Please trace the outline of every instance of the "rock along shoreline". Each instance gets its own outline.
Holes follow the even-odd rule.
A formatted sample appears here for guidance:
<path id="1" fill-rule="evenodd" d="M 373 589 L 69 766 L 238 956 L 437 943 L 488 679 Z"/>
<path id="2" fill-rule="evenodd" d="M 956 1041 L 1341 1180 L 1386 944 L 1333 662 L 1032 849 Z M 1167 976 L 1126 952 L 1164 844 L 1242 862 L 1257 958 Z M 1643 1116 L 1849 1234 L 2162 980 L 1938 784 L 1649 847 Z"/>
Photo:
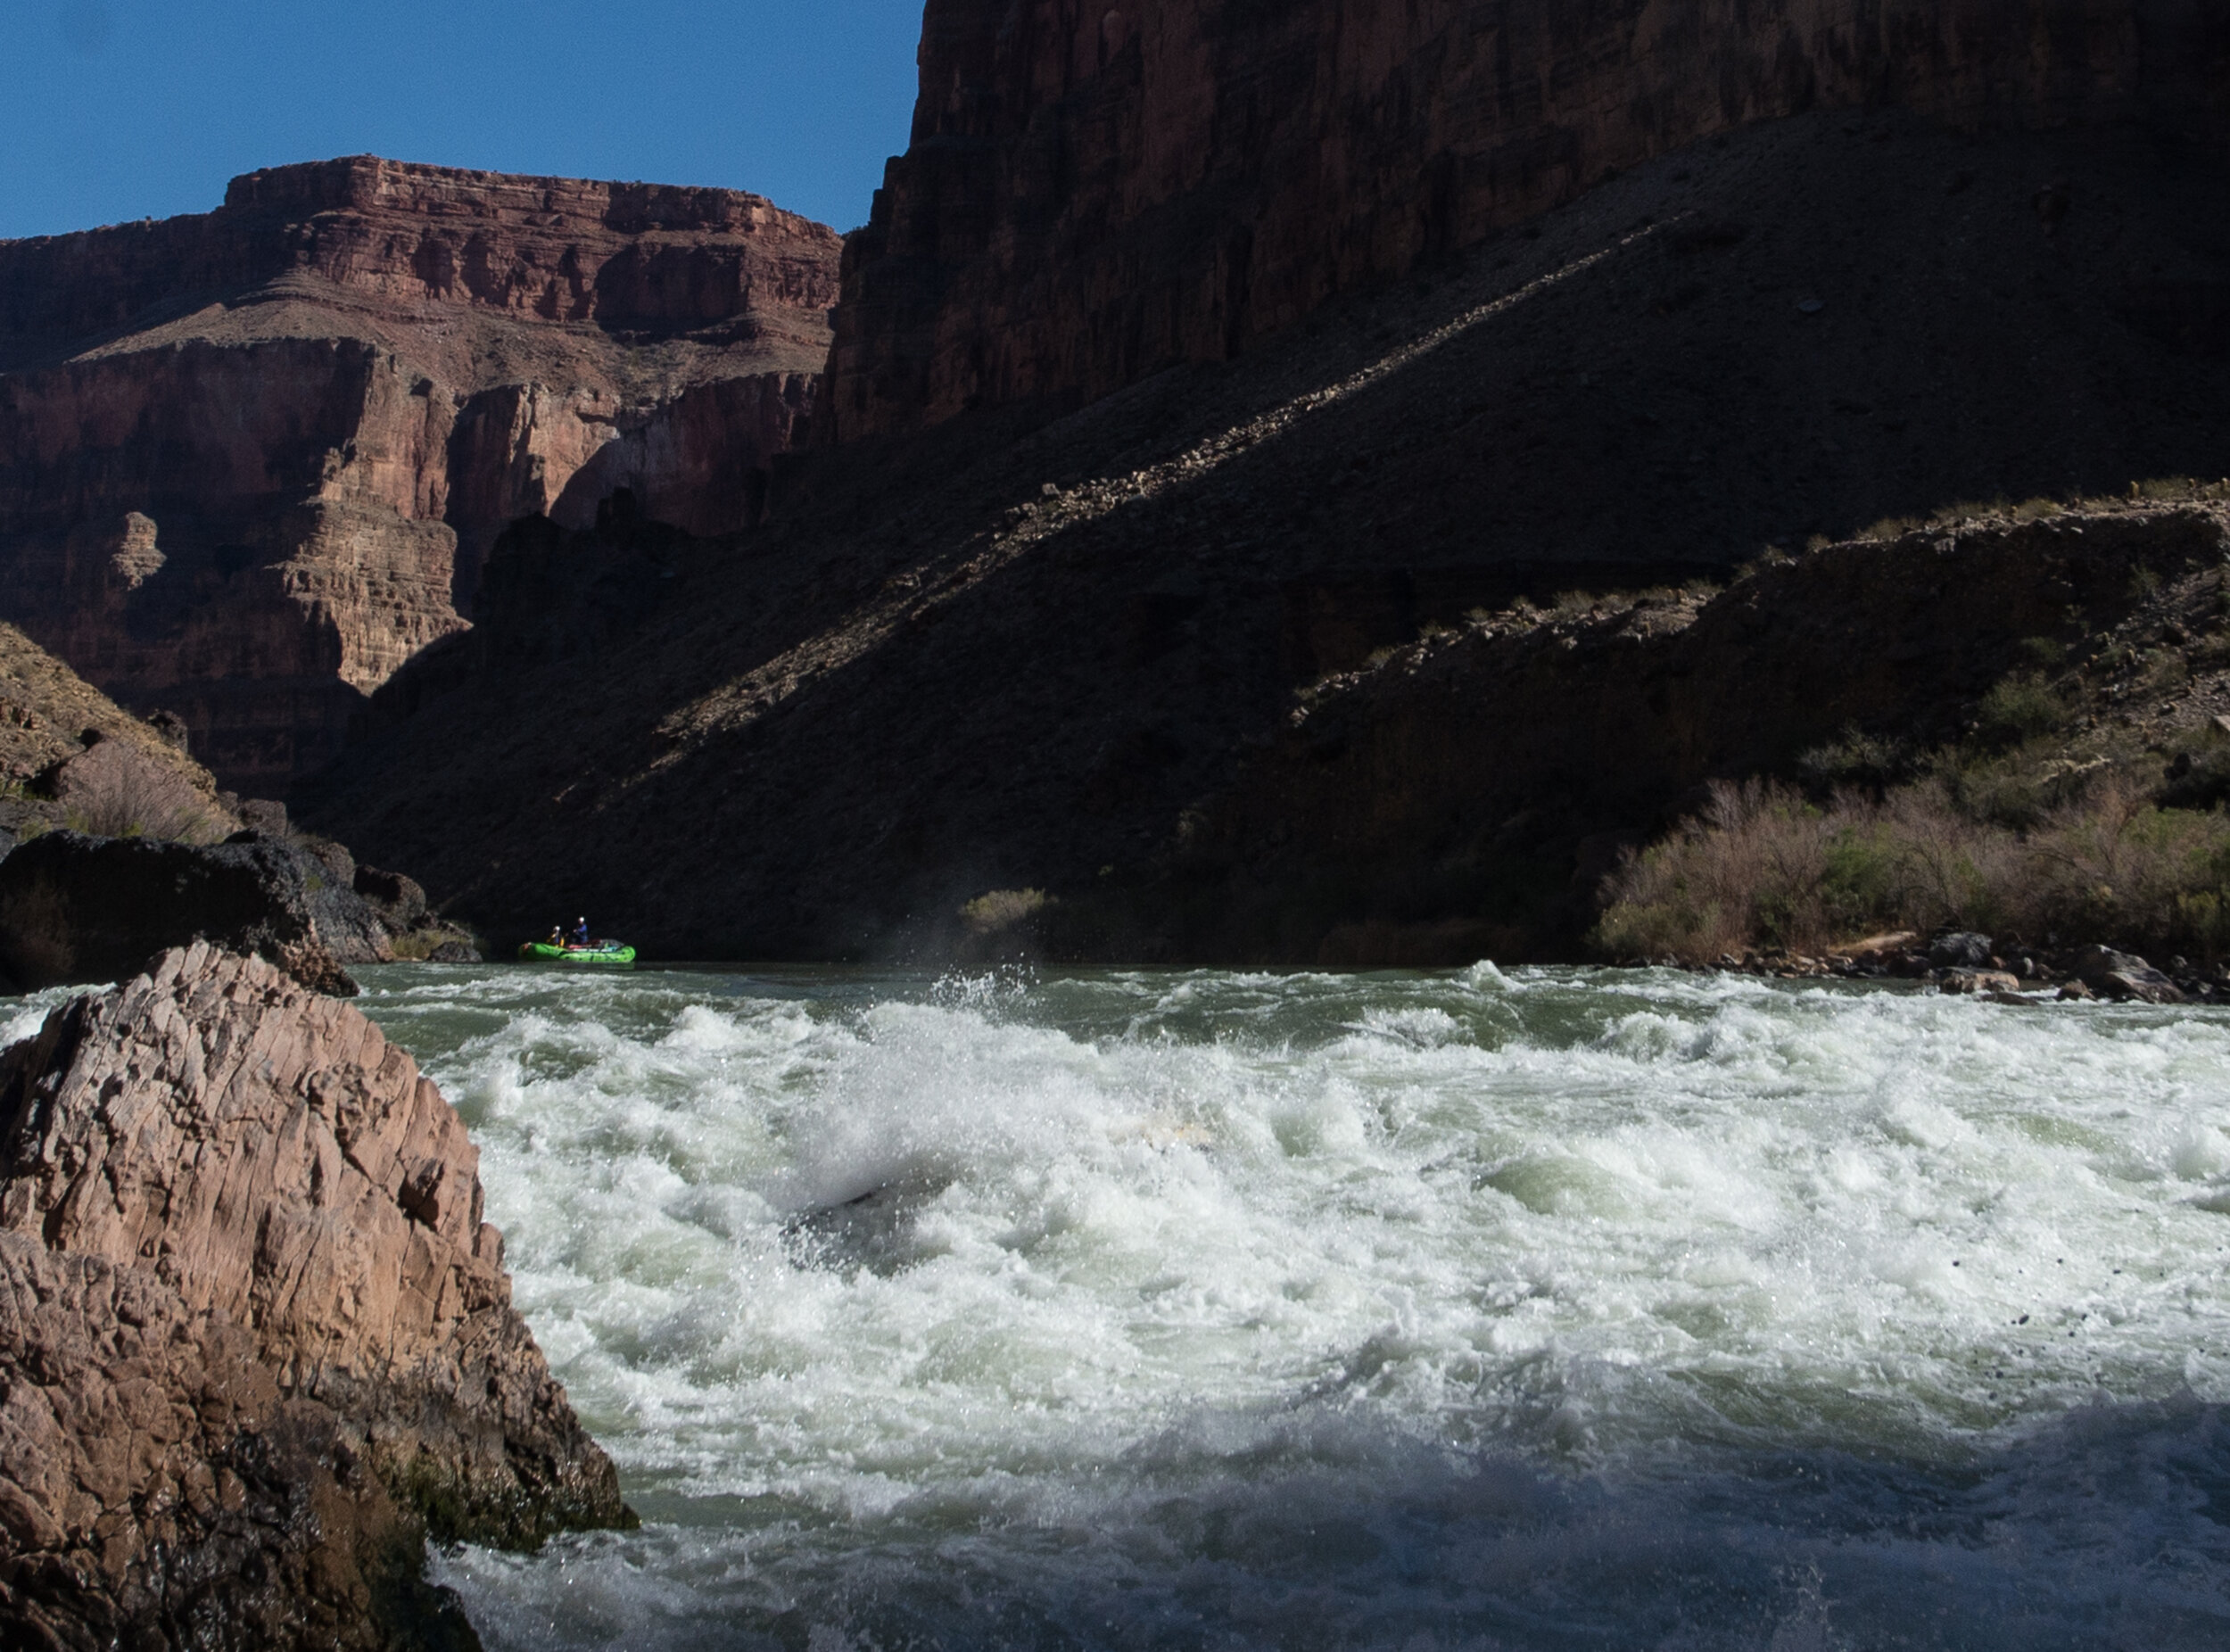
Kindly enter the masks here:
<path id="1" fill-rule="evenodd" d="M 2031 946 L 2015 940 L 1996 941 L 1980 933 L 1946 931 L 1926 940 L 1912 932 L 1869 938 L 1846 947 L 1812 954 L 1786 950 L 1747 951 L 1697 966 L 1674 959 L 1628 961 L 1624 967 L 1668 967 L 1785 979 L 1899 979 L 1933 986 L 1942 993 L 2031 1004 L 2052 1000 L 2133 1002 L 2166 1005 L 2230 1004 L 2230 963 L 2203 969 L 2175 956 L 2165 972 L 2140 955 L 2098 944 L 2069 948 Z"/>
<path id="2" fill-rule="evenodd" d="M 102 1648 L 467 1648 L 479 1644 L 453 1598 L 422 1578 L 426 1540 L 531 1548 L 558 1530 L 632 1526 L 612 1463 L 584 1430 L 511 1301 L 500 1233 L 484 1221 L 476 1152 L 458 1116 L 413 1061 L 351 1005 L 311 992 L 268 962 L 200 944 L 163 953 L 133 980 L 55 1008 L 37 1035 L 0 1054 L 0 1636 L 39 1651 Z"/>

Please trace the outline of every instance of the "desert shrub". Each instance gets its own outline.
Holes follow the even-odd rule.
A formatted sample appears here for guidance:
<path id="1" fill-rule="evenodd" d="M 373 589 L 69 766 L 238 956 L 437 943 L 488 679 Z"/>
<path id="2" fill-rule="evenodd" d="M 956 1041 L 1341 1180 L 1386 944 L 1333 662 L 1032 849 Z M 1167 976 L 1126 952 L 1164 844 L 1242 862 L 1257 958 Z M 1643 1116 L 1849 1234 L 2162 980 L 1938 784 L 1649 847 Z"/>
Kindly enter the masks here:
<path id="1" fill-rule="evenodd" d="M 1798 775 L 1815 791 L 1830 791 L 1855 787 L 1879 789 L 1900 774 L 1909 766 L 1909 755 L 1901 742 L 1864 733 L 1854 727 L 1847 728 L 1840 739 L 1806 751 L 1797 758 Z"/>
<path id="2" fill-rule="evenodd" d="M 65 807 L 65 822 L 69 829 L 100 837 L 124 838 L 145 837 L 199 842 L 212 834 L 214 819 L 211 811 L 186 797 L 182 786 L 143 764 L 125 763 L 99 767 L 89 780 L 72 789 Z"/>
<path id="3" fill-rule="evenodd" d="M 2164 809 L 2118 775 L 2055 813 L 2028 841 L 2031 901 L 2059 927 L 2101 938 L 2118 936 L 2152 945 L 2189 944 L 2202 953 L 2220 952 L 2219 943 L 2210 938 L 2221 911 L 2226 883 L 2230 883 L 2230 819 L 2218 811 Z"/>
<path id="4" fill-rule="evenodd" d="M 1871 930 L 1959 928 L 2174 950 L 2212 958 L 2230 954 L 2230 813 L 2160 807 L 2122 775 L 2110 772 L 2021 830 L 1974 814 L 1940 777 L 1894 789 L 1877 805 L 1844 792 L 1824 808 L 1807 806 L 1793 790 L 1757 782 L 1716 788 L 1709 808 L 1615 873 L 1596 942 L 1613 955 L 1673 956 L 1693 962 L 1766 946 L 1819 952 Z"/>
<path id="5" fill-rule="evenodd" d="M 2023 639 L 2019 645 L 2019 650 L 2038 667 L 2046 670 L 2056 669 L 2064 664 L 2069 651 L 2065 643 L 2052 637 L 2038 635 Z"/>
<path id="6" fill-rule="evenodd" d="M 1985 741 L 2003 748 L 2050 732 L 2062 726 L 2069 716 L 2069 707 L 2060 695 L 2036 672 L 2018 672 L 1999 681 L 1985 697 L 1977 711 L 1978 736 Z"/>
<path id="7" fill-rule="evenodd" d="M 1788 787 L 1755 780 L 1742 784 L 1715 783 L 1703 814 L 1682 824 L 1670 839 L 1625 861 L 1610 882 L 1613 899 L 1599 924 L 1598 938 L 1606 950 L 1619 954 L 1710 959 L 1758 941 L 1800 946 L 1821 928 L 1820 903 L 1829 865 L 1827 817 Z"/>
<path id="8" fill-rule="evenodd" d="M 2164 477 L 2132 482 L 2129 497 L 2142 501 L 2172 503 L 2206 500 L 2223 497 L 2230 488 L 2224 481 L 2209 482 L 2192 477 Z"/>
<path id="9" fill-rule="evenodd" d="M 992 890 L 964 904 L 959 912 L 963 922 L 971 933 L 983 937 L 999 933 L 1042 911 L 1050 904 L 1050 897 L 1040 888 Z"/>
<path id="10" fill-rule="evenodd" d="M 2218 629 L 2206 632 L 2194 641 L 2187 656 L 2188 665 L 2201 670 L 2218 671 L 2230 665 L 2230 634 Z"/>
<path id="11" fill-rule="evenodd" d="M 1923 518 L 1906 516 L 1894 516 L 1882 518 L 1860 530 L 1854 536 L 1856 540 L 1880 542 L 1892 541 L 1925 525 Z"/>
<path id="12" fill-rule="evenodd" d="M 1934 755 L 1924 782 L 1939 791 L 1946 806 L 1967 819 L 2025 831 L 2041 822 L 2049 810 L 2068 797 L 2067 767 L 2056 748 L 2048 740 L 2038 739 L 2008 750 L 1981 751 L 1954 748 Z"/>
<path id="13" fill-rule="evenodd" d="M 2019 882 L 2018 835 L 1998 821 L 1978 818 L 1962 808 L 1953 790 L 1938 779 L 1900 789 L 1885 802 L 1885 814 L 1899 872 L 1893 898 L 1872 915 L 1876 923 L 1928 930 L 1947 924 L 1966 929 L 1995 929 L 2011 919 L 2007 894 Z"/>
<path id="14" fill-rule="evenodd" d="M 2180 686 L 2190 679 L 2189 662 L 2180 649 L 2162 647 L 2143 657 L 2143 687 L 2146 692 L 2160 692 Z"/>
<path id="15" fill-rule="evenodd" d="M 2176 896 L 2175 908 L 2176 931 L 2195 955 L 2216 960 L 2230 954 L 2230 901 L 2220 889 L 2202 889 Z"/>

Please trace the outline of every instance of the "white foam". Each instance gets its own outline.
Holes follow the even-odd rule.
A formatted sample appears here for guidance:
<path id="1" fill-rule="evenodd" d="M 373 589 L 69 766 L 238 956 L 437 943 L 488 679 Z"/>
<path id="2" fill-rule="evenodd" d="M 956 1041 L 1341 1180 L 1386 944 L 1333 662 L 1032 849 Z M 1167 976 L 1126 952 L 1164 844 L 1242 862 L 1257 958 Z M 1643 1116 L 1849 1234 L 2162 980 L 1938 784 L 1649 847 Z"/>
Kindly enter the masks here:
<path id="1" fill-rule="evenodd" d="M 1787 1567 L 1844 1542 L 1864 1507 L 1813 1488 L 1821 1540 L 1772 1538 L 1788 1491 L 1772 1462 L 1892 1464 L 1952 1503 L 1970 1471 L 2030 1477 L 2094 1445 L 2052 1433 L 2082 1410 L 2230 1400 L 2230 1024 L 2210 1012 L 2063 1014 L 1939 998 L 1659 975 L 1482 969 L 1444 977 L 1119 975 L 921 983 L 831 975 L 757 981 L 648 976 L 556 987 L 515 972 L 432 991 L 411 971 L 377 972 L 369 1007 L 460 1102 L 483 1144 L 491 1217 L 507 1227 L 520 1305 L 653 1524 L 647 1536 L 572 1540 L 536 1563 L 467 1555 L 449 1563 L 493 1646 L 533 1645 L 559 1598 L 602 1601 L 550 1644 L 703 1643 L 710 1623 L 771 1621 L 821 1588 L 853 1602 L 815 1621 L 855 1640 L 981 1629 L 954 1600 L 995 1598 L 1054 1640 L 1065 1589 L 1149 1642 L 1177 1638 L 1184 1577 L 1205 1566 L 1226 1580 L 1199 1631 L 1237 1632 L 1291 1591 L 1294 1509 L 1350 1507 L 1337 1619 L 1355 1644 L 1494 1643 L 1527 1585 L 1468 1575 L 1544 1552 L 1464 1501 L 1491 1482 L 1614 1572 L 1652 1541 L 1622 1521 L 1687 1521 L 1777 1558 L 1756 1578 L 1697 1549 L 1689 1611 L 1708 1644 L 1768 1644 L 1780 1631 L 1882 1636 L 1928 1601 L 1842 1559 L 1805 1602 Z M 2028 1552 L 1998 1580 L 2069 1595 L 2072 1515 L 2044 1497 L 2010 1515 Z M 1542 1620 L 1653 1644 L 1656 1606 L 1594 1580 Z M 2216 1427 L 2206 1410 L 2146 1412 L 2137 1448 Z M 2136 1491 L 2136 1517 L 2196 1543 L 2201 1527 Z M 1398 1554 L 1472 1604 L 1436 1611 Z M 1197 1525 L 1211 1516 L 1263 1533 L 1259 1549 Z M 1952 1564 L 1917 1538 L 1896 1566 Z M 1741 1619 L 1735 1598 L 1779 1601 L 1776 1617 Z"/>
<path id="2" fill-rule="evenodd" d="M 106 990 L 100 987 L 62 987 L 45 989 L 22 998 L 0 1001 L 6 1008 L 0 1015 L 0 1049 L 5 1049 L 38 1034 L 53 1010 L 81 994 Z"/>

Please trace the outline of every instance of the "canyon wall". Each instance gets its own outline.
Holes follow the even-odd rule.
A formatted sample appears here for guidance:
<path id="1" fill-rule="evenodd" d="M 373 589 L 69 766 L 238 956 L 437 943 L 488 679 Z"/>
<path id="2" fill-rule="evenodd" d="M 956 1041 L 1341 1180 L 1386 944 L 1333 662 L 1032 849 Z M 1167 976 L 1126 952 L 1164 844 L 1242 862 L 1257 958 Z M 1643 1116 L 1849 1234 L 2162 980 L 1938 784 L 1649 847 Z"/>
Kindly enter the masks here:
<path id="1" fill-rule="evenodd" d="M 2138 117 L 2180 134 L 2230 128 L 2230 14 L 2208 0 L 929 0 L 921 53 L 921 88 L 909 153 L 892 161 L 868 227 L 847 245 L 822 431 L 837 440 L 918 428 L 976 407 L 1028 400 L 1086 401 L 1177 361 L 1222 359 L 1342 293 L 1374 285 L 1575 196 L 1612 173 L 1743 124 L 1815 109 L 1899 104 L 1961 128 L 2039 128 Z"/>
<path id="2" fill-rule="evenodd" d="M 748 556 L 610 533 L 514 535 L 490 562 L 488 623 L 428 652 L 381 691 L 424 690 L 388 738 L 355 748 L 324 797 L 297 792 L 298 814 L 376 864 L 408 867 L 451 913 L 516 938 L 547 927 L 551 906 L 602 913 L 650 957 L 931 957 L 977 896 L 1037 888 L 1073 914 L 1122 889 L 1175 903 L 1154 868 L 1204 843 L 1257 743 L 1284 739 L 1297 692 L 1524 598 L 1557 611 L 1594 594 L 1727 581 L 1739 564 L 1989 500 L 2120 499 L 2160 478 L 2220 479 L 2230 446 L 2230 168 L 2135 126 L 1961 134 L 1912 112 L 1877 109 L 1760 122 L 1646 164 L 1416 277 L 1335 302 L 1226 362 L 1182 365 L 1054 421 L 1023 405 L 796 457 Z M 1432 800 L 1490 776 L 1501 824 L 1562 795 L 1557 753 L 1591 753 L 1615 776 L 1626 732 L 1623 700 L 1510 690 L 1508 738 L 1496 734 L 1496 676 L 1428 748 L 1388 743 L 1386 769 L 1332 765 L 1350 789 L 1335 811 L 1300 785 L 1248 795 L 1291 805 L 1295 844 L 1322 843 L 1379 797 L 1419 799 L 1382 839 L 1289 855 L 1303 871 L 1383 860 L 1437 865 Z M 1743 664 L 1744 635 L 1714 620 L 1680 647 L 1688 727 L 1711 727 L 1739 690 L 1841 723 L 1845 652 L 1766 678 Z M 1243 934 L 1173 913 L 1168 925 L 1077 938 L 1078 955 L 1314 960 L 1326 932 Z M 1807 578 L 1774 622 L 1836 627 L 1846 592 Z M 1862 646 L 1896 649 L 1901 613 L 1854 613 Z M 1648 823 L 1648 807 L 1608 807 L 1582 831 Z M 428 666 L 474 653 L 492 668 L 428 683 Z M 1750 752 L 1729 739 L 1672 786 Z M 1915 681 L 1913 714 L 1963 696 Z M 1232 840 L 1243 856 L 1269 829 L 1251 814 Z M 595 586 L 632 566 L 624 605 Z"/>
<path id="3" fill-rule="evenodd" d="M 739 192 L 506 177 L 359 158 L 257 172 L 235 180 L 214 213 L 0 245 L 0 610 L 127 706 L 182 715 L 200 756 L 233 788 L 269 796 L 334 755 L 367 696 L 417 651 L 467 624 L 482 559 L 509 522 L 533 514 L 584 527 L 623 490 L 635 512 L 703 535 L 747 528 L 761 510 L 767 463 L 808 427 L 836 286 L 839 239 L 827 228 Z"/>

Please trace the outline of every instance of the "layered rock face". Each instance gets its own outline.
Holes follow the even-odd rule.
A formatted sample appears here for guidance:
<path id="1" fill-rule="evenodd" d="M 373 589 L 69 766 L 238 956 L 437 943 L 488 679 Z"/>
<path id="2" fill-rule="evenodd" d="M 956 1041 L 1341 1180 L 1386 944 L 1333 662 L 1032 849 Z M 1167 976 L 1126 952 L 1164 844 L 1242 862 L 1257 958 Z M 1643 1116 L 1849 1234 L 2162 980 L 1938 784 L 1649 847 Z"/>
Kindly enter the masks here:
<path id="1" fill-rule="evenodd" d="M 1041 397 L 1086 401 L 1178 360 L 1218 359 L 1316 310 L 1333 295 L 1380 283 L 1578 194 L 1613 172 L 1748 122 L 1816 109 L 1898 103 L 1960 128 L 2038 128 L 2139 116 L 2171 130 L 2223 132 L 2230 112 L 2230 18 L 2208 0 L 929 0 L 912 147 L 890 167 L 869 227 L 848 245 L 827 397 L 830 432 L 842 438 L 915 429 L 971 408 Z"/>
<path id="2" fill-rule="evenodd" d="M 359 159 L 260 171 L 235 180 L 215 213 L 0 245 L 0 609 L 127 706 L 182 714 L 204 760 L 233 788 L 268 796 L 333 755 L 361 703 L 403 660 L 468 621 L 481 561 L 506 525 L 532 514 L 584 527 L 623 490 L 640 512 L 698 534 L 747 528 L 760 510 L 766 465 L 808 425 L 840 252 L 835 233 L 747 194 L 507 177 Z"/>
<path id="3" fill-rule="evenodd" d="M 1042 888 L 1071 911 L 1179 852 L 1187 818 L 1210 811 L 1255 742 L 1281 736 L 1299 690 L 1482 610 L 1729 575 L 1738 564 L 1977 500 L 2118 497 L 2153 477 L 2218 478 L 2230 445 L 2228 169 L 2135 128 L 1966 136 L 1901 111 L 1763 122 L 1647 165 L 1406 283 L 1326 308 L 1231 362 L 1182 366 L 1048 424 L 1023 407 L 965 415 L 913 438 L 826 449 L 785 467 L 783 502 L 743 558 L 683 545 L 652 575 L 661 548 L 598 535 L 551 547 L 576 591 L 607 577 L 642 600 L 578 612 L 528 574 L 560 565 L 540 556 L 491 576 L 516 623 L 470 633 L 502 662 L 357 752 L 304 815 L 379 864 L 407 867 L 448 910 L 522 935 L 546 928 L 553 904 L 601 913 L 652 956 L 916 955 L 985 892 Z M 1587 747 L 1575 706 L 1526 702 L 1536 754 Z M 1694 668 L 1737 677 L 1736 640 Z M 1210 960 L 1218 938 L 1171 913 Z M 1829 624 L 1839 595 L 1810 586 Z M 1320 932 L 1281 956 L 1313 960 Z M 1553 778 L 1515 766 L 1514 788 Z"/>
<path id="4" fill-rule="evenodd" d="M 64 1006 L 0 1065 L 0 1623 L 29 1647 L 157 1646 L 386 1647 L 473 1645 L 454 1607 L 417 1582 L 422 1537 L 524 1545 L 561 1528 L 627 1523 L 611 1464 L 585 1433 L 510 1301 L 500 1233 L 483 1223 L 475 1152 L 456 1115 L 409 1059 L 349 1006 L 305 993 L 267 964 L 198 946 L 165 954 L 125 987 Z"/>

